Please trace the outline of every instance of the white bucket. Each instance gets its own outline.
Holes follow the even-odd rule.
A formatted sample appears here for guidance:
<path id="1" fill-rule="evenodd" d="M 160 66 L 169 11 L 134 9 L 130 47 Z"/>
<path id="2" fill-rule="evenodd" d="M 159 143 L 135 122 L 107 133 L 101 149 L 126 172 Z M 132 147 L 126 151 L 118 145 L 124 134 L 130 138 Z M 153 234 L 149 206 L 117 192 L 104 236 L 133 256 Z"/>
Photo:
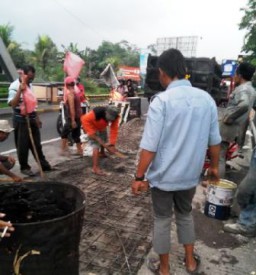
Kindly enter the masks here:
<path id="1" fill-rule="evenodd" d="M 232 205 L 235 192 L 237 185 L 233 182 L 227 180 L 221 179 L 219 184 L 209 184 L 207 190 L 205 209 L 205 215 L 218 219 L 224 220 L 229 218 L 231 205 Z"/>

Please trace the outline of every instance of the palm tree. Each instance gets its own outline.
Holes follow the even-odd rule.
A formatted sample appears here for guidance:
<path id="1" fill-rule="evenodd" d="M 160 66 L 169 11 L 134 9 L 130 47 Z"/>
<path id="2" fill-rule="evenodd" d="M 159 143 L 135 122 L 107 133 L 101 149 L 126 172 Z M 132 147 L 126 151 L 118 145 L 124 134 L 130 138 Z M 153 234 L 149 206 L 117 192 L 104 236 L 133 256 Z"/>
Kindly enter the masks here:
<path id="1" fill-rule="evenodd" d="M 57 55 L 58 51 L 56 46 L 50 37 L 46 35 L 39 35 L 37 40 L 33 54 L 33 56 L 35 63 L 41 67 L 44 73 L 46 73 L 47 69 L 51 65 L 52 65 L 56 64 L 57 60 Z"/>
<path id="2" fill-rule="evenodd" d="M 4 25 L 0 25 L 0 37 L 2 38 L 3 42 L 5 45 L 13 60 L 13 61 L 17 68 L 18 67 L 22 66 L 26 61 L 26 55 L 20 44 L 12 40 L 12 34 L 14 30 L 14 27 L 8 23 L 9 24 Z"/>
<path id="3" fill-rule="evenodd" d="M 8 50 L 9 45 L 11 44 L 12 40 L 11 41 L 13 31 L 14 29 L 13 25 L 12 27 L 9 23 L 5 25 L 0 25 L 0 37 L 2 38 L 3 42 L 5 45 Z"/>

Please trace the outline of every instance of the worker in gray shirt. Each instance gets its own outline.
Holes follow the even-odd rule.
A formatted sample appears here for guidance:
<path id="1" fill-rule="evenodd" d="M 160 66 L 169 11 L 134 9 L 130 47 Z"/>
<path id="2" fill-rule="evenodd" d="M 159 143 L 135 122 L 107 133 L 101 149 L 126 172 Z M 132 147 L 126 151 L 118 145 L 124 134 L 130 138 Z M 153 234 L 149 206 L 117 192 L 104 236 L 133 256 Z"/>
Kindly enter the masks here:
<path id="1" fill-rule="evenodd" d="M 228 105 L 225 111 L 221 122 L 220 123 L 220 132 L 222 139 L 220 158 L 220 165 L 219 170 L 220 176 L 222 179 L 225 175 L 226 157 L 226 153 L 230 142 L 238 142 L 239 147 L 242 148 L 245 138 L 245 134 L 248 127 L 249 119 L 249 114 L 253 107 L 256 101 L 256 92 L 252 85 L 251 80 L 256 69 L 251 64 L 243 62 L 237 67 L 236 72 L 234 79 L 236 87 L 229 99 Z"/>

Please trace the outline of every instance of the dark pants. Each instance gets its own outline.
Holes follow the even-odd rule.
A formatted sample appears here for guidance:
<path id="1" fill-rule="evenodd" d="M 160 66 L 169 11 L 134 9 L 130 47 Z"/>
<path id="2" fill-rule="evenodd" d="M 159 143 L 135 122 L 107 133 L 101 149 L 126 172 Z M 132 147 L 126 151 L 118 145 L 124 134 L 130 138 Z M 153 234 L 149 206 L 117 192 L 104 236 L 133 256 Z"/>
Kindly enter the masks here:
<path id="1" fill-rule="evenodd" d="M 81 142 L 80 138 L 81 132 L 81 125 L 80 118 L 77 118 L 75 119 L 77 126 L 76 128 L 72 128 L 71 125 L 71 120 L 72 119 L 68 118 L 65 123 L 61 134 L 61 138 L 63 139 L 67 139 L 69 134 L 71 133 L 72 135 L 72 137 L 75 143 L 79 143 Z"/>
<path id="2" fill-rule="evenodd" d="M 26 121 L 14 121 L 14 132 L 15 142 L 17 150 L 18 159 L 20 164 L 20 169 L 22 170 L 31 168 L 29 164 L 28 163 L 29 149 L 30 149 L 35 159 L 36 159 L 35 155 L 29 134 L 28 126 Z M 38 157 L 42 167 L 42 169 L 46 168 L 50 166 L 45 157 L 42 151 L 40 132 L 40 131 L 35 120 L 33 119 L 34 120 L 30 120 L 31 129 L 34 142 Z"/>

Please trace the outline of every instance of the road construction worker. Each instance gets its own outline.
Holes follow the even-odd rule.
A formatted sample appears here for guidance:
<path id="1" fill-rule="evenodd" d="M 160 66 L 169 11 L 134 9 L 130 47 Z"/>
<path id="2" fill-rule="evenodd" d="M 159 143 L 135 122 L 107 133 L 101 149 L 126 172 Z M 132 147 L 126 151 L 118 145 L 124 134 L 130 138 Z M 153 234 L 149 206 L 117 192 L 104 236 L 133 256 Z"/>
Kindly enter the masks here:
<path id="1" fill-rule="evenodd" d="M 90 144 L 93 148 L 93 152 L 92 159 L 93 163 L 92 172 L 98 175 L 106 175 L 106 172 L 100 169 L 99 164 L 99 157 L 106 157 L 104 149 L 107 149 L 110 153 L 114 153 L 117 151 L 115 145 L 117 140 L 119 124 L 119 109 L 112 105 L 105 107 L 96 107 L 88 113 L 82 116 L 81 119 L 83 129 L 89 137 Z M 110 123 L 110 128 L 109 139 L 107 133 L 107 128 Z"/>

